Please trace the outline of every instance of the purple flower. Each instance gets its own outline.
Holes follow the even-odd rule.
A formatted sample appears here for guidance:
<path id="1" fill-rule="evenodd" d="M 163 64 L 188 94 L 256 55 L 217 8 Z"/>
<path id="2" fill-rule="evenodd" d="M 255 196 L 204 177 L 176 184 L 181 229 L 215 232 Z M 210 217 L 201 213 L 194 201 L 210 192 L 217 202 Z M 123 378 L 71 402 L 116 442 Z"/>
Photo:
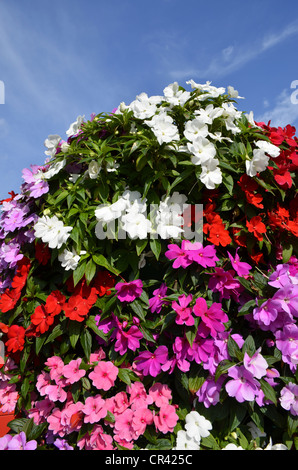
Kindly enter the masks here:
<path id="1" fill-rule="evenodd" d="M 136 363 L 136 367 L 138 371 L 142 372 L 144 376 L 150 375 L 155 378 L 161 371 L 161 366 L 167 362 L 168 356 L 168 351 L 167 347 L 162 345 L 157 348 L 154 353 L 148 351 L 144 351 L 139 354 L 135 359 Z"/>
<path id="2" fill-rule="evenodd" d="M 275 272 L 272 273 L 269 278 L 268 284 L 274 287 L 278 288 L 282 287 L 287 284 L 289 284 L 289 278 L 288 273 L 289 265 L 287 264 L 281 264 L 276 266 Z"/>
<path id="3" fill-rule="evenodd" d="M 220 267 L 216 267 L 214 273 L 210 274 L 210 278 L 208 288 L 214 291 L 218 291 L 220 294 L 220 300 L 224 299 L 228 299 L 232 296 L 237 303 L 238 301 L 240 292 L 244 289 L 243 288 L 238 280 L 234 279 L 233 274 L 234 276 L 234 270 L 226 271 Z"/>
<path id="4" fill-rule="evenodd" d="M 258 393 L 260 387 L 259 383 L 247 369 L 243 366 L 233 366 L 228 370 L 228 374 L 231 379 L 226 383 L 225 387 L 227 392 L 230 397 L 235 397 L 237 401 L 241 403 L 245 401 L 253 401 L 255 397 Z"/>
<path id="5" fill-rule="evenodd" d="M 30 197 L 37 198 L 48 192 L 49 186 L 47 182 L 43 178 L 43 172 L 44 168 L 36 165 L 31 165 L 31 169 L 23 169 L 22 173 L 25 183 L 22 188 L 24 192 L 29 192 Z"/>
<path id="6" fill-rule="evenodd" d="M 282 407 L 290 412 L 293 416 L 298 416 L 298 385 L 294 384 L 295 383 L 290 382 L 281 390 L 280 397 L 280 402 Z"/>
<path id="7" fill-rule="evenodd" d="M 274 300 L 275 300 L 279 303 L 281 308 L 287 313 L 291 315 L 298 316 L 298 285 L 292 286 L 294 285 L 287 285 L 283 287 L 282 287 L 274 294 L 273 299 Z"/>
<path id="8" fill-rule="evenodd" d="M 133 301 L 142 294 L 142 292 L 143 284 L 141 280 L 133 280 L 135 281 L 127 282 L 120 282 L 115 285 L 115 288 L 117 292 L 117 296 L 120 301 L 123 302 L 131 302 Z"/>
<path id="9" fill-rule="evenodd" d="M 287 324 L 282 329 L 275 332 L 276 343 L 276 347 L 280 350 L 282 354 L 282 358 L 285 363 L 289 364 L 291 370 L 296 370 L 298 362 L 298 326 L 295 324 Z"/>
<path id="10" fill-rule="evenodd" d="M 239 256 L 237 252 L 239 250 L 239 246 L 236 250 L 235 257 L 234 259 L 231 254 L 228 252 L 227 252 L 231 262 L 233 268 L 240 277 L 242 277 L 248 275 L 251 268 L 253 268 L 249 264 L 245 262 L 241 262 Z"/>
<path id="11" fill-rule="evenodd" d="M 8 435 L 6 435 L 0 439 L 0 450 L 36 450 L 37 446 L 37 441 L 33 440 L 26 442 L 26 435 L 23 431 L 18 434 L 14 436 Z"/>
<path id="12" fill-rule="evenodd" d="M 68 444 L 66 440 L 64 439 L 57 438 L 54 442 L 54 445 L 60 450 L 74 450 L 74 448 Z"/>
<path id="13" fill-rule="evenodd" d="M 186 249 L 185 248 L 185 241 L 183 240 L 181 245 L 181 249 L 177 244 L 169 244 L 168 247 L 168 251 L 165 252 L 165 256 L 170 260 L 174 259 L 173 265 L 172 265 L 174 269 L 181 267 L 185 268 L 192 264 L 193 260 L 189 257 Z"/>
<path id="14" fill-rule="evenodd" d="M 268 364 L 264 357 L 259 353 L 260 349 L 254 353 L 252 357 L 250 357 L 245 351 L 243 362 L 245 368 L 250 372 L 251 372 L 254 377 L 258 379 L 266 375 L 267 367 L 268 369 Z"/>
<path id="15" fill-rule="evenodd" d="M 164 282 L 159 288 L 154 290 L 153 293 L 153 297 L 149 299 L 149 306 L 152 313 L 157 312 L 155 313 L 160 313 L 161 309 L 162 309 L 163 305 L 167 305 L 170 302 L 165 301 L 164 298 L 166 296 L 167 288 L 166 284 Z"/>

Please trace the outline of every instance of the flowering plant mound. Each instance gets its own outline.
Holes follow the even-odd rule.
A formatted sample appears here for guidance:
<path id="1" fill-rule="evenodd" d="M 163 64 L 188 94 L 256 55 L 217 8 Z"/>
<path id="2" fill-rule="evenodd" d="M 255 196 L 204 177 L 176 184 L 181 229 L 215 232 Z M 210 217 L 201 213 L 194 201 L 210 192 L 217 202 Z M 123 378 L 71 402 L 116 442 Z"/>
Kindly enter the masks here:
<path id="1" fill-rule="evenodd" d="M 294 127 L 278 128 L 254 121 L 252 113 L 246 114 L 236 108 L 237 91 L 188 81 L 189 91 L 175 83 L 166 87 L 161 96 L 138 95 L 130 105 L 122 103 L 112 113 L 78 117 L 66 132 L 66 140 L 55 134 L 45 139 L 46 163 L 23 170 L 23 183 L 19 192 L 2 201 L 0 259 L 0 329 L 5 350 L 4 364 L 0 370 L 0 412 L 15 412 L 15 419 L 10 423 L 11 433 L 0 440 L 1 448 L 76 449 L 86 450 L 145 449 L 293 449 L 297 447 L 298 393 L 297 373 L 298 353 L 298 244 L 298 198 L 297 194 L 298 142 Z"/>

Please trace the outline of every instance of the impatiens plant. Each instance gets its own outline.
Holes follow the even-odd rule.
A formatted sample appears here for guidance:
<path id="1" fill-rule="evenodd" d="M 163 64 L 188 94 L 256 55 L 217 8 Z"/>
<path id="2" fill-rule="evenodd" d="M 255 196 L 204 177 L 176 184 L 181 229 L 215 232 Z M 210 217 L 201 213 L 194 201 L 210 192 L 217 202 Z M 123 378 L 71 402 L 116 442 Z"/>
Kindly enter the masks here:
<path id="1" fill-rule="evenodd" d="M 166 87 L 160 97 L 142 93 L 129 105 L 122 103 L 110 113 L 94 115 L 88 120 L 80 115 L 66 132 L 66 140 L 55 134 L 45 139 L 46 161 L 23 171 L 23 183 L 18 194 L 13 192 L 2 202 L 0 237 L 0 330 L 6 357 L 0 373 L 0 411 L 14 413 L 15 419 L 9 424 L 11 432 L 0 439 L 2 449 L 25 448 L 73 450 L 162 449 L 298 449 L 298 324 L 298 198 L 297 194 L 298 140 L 293 126 L 283 128 L 255 122 L 252 113 L 246 114 L 236 108 L 237 91 L 189 81 L 189 91 L 175 83 Z"/>

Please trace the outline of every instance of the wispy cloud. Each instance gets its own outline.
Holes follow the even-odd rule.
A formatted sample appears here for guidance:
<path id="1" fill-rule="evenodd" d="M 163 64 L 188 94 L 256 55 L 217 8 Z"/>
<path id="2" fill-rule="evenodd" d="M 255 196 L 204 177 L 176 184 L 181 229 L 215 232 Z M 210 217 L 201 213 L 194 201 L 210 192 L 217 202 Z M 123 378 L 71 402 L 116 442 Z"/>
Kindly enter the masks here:
<path id="1" fill-rule="evenodd" d="M 295 104 L 291 98 L 293 90 L 289 89 L 284 89 L 276 99 L 274 104 L 271 106 L 267 103 L 268 106 L 266 112 L 255 117 L 256 122 L 263 122 L 267 123 L 270 119 L 272 126 L 279 126 L 283 127 L 288 124 L 294 125 L 298 125 L 298 104 Z"/>
<path id="2" fill-rule="evenodd" d="M 268 33 L 252 42 L 238 46 L 230 45 L 219 51 L 209 63 L 202 68 L 186 67 L 182 70 L 180 69 L 173 69 L 169 72 L 171 76 L 178 79 L 187 78 L 194 78 L 198 77 L 201 79 L 217 79 L 234 72 L 238 70 L 270 49 L 280 44 L 289 38 L 298 34 L 298 20 L 292 23 L 287 25 L 283 30 L 276 33 Z"/>

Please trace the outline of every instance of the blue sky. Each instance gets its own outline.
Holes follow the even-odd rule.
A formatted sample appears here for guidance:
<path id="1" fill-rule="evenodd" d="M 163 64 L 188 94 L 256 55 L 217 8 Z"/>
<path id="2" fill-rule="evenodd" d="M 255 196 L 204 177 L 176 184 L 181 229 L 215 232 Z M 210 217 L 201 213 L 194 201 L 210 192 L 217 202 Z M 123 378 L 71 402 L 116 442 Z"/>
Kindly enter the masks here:
<path id="1" fill-rule="evenodd" d="M 7 197 L 8 191 L 18 192 L 22 179 L 22 169 L 34 164 L 43 164 L 45 157 L 44 140 L 51 134 L 59 134 L 63 139 L 70 124 L 80 115 L 90 118 L 91 113 L 109 112 L 123 100 L 128 104 L 143 90 L 149 95 L 162 94 L 163 88 L 174 81 L 183 86 L 191 78 L 200 84 L 210 80 L 216 86 L 234 86 L 245 99 L 238 102 L 238 109 L 246 112 L 253 111 L 256 119 L 268 121 L 275 125 L 291 124 L 298 128 L 298 104 L 293 103 L 291 83 L 298 79 L 297 51 L 298 41 L 298 0 L 227 1 L 214 0 L 210 2 L 198 0 L 103 0 L 0 0 L 0 80 L 4 87 L 4 100 L 0 101 L 0 199 Z"/>

